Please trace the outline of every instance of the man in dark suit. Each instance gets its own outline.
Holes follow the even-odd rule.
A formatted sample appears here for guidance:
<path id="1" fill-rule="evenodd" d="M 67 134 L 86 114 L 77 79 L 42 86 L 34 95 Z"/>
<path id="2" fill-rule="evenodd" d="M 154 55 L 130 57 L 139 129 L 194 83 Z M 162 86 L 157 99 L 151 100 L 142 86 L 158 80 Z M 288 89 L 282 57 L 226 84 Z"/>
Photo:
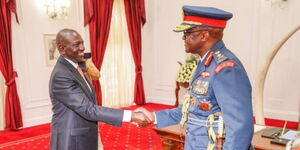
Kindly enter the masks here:
<path id="1" fill-rule="evenodd" d="M 51 74 L 49 85 L 49 91 L 51 99 L 53 115 L 51 125 L 51 133 L 50 146 L 51 150 L 98 150 L 98 130 L 97 121 L 99 121 L 116 126 L 121 126 L 123 121 L 128 122 L 130 121 L 136 124 L 150 123 L 150 121 L 143 113 L 139 113 L 110 108 L 102 107 L 96 105 L 96 100 L 94 90 L 92 86 L 84 76 L 81 70 L 77 63 L 83 61 L 83 53 L 85 49 L 83 44 L 83 40 L 79 34 L 75 30 L 69 29 L 64 29 L 59 31 L 56 38 L 57 47 L 61 56 L 59 58 Z"/>

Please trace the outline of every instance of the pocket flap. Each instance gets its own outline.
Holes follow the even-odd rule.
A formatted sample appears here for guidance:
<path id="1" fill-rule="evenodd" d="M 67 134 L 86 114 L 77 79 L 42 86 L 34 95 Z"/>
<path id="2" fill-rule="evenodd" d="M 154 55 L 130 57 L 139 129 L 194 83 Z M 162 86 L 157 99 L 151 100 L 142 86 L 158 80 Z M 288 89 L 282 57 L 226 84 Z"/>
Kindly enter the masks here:
<path id="1" fill-rule="evenodd" d="M 88 133 L 90 129 L 90 127 L 87 127 L 83 128 L 77 128 L 71 129 L 71 134 L 70 132 L 71 136 L 75 136 L 80 135 L 88 134 Z"/>

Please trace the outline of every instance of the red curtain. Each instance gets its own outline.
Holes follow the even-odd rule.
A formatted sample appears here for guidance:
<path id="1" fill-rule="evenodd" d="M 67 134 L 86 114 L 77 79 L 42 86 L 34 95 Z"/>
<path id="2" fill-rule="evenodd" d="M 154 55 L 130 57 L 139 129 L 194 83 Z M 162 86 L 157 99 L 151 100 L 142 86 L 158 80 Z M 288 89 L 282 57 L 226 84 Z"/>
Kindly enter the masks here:
<path id="1" fill-rule="evenodd" d="M 89 24 L 90 40 L 92 59 L 92 60 L 96 67 L 100 70 L 103 62 L 105 51 L 108 39 L 110 27 L 112 11 L 113 4 L 113 0 L 84 0 L 84 17 L 85 25 Z M 102 99 L 101 88 L 99 80 L 95 81 L 93 81 L 93 85 L 95 89 L 97 98 L 98 105 L 102 105 Z"/>
<path id="2" fill-rule="evenodd" d="M 141 30 L 146 21 L 145 10 L 144 0 L 124 0 L 126 14 L 126 18 L 127 22 L 131 46 L 133 58 L 134 58 L 135 67 L 136 79 L 135 77 L 134 96 L 134 102 L 138 105 L 144 105 L 145 103 L 145 97 L 143 84 L 142 71 L 141 59 L 142 59 L 141 51 L 142 47 L 142 43 Z"/>
<path id="3" fill-rule="evenodd" d="M 17 91 L 15 79 L 17 77 L 17 73 L 13 70 L 12 51 L 12 46 L 11 23 L 11 11 L 16 14 L 16 5 L 15 0 L 1 0 L 0 3 L 0 12 L 1 10 L 0 17 L 0 69 L 4 77 L 6 82 L 5 83 L 7 87 L 5 101 L 5 120 L 6 124 L 5 128 L 8 129 L 15 129 L 19 128 L 23 126 L 23 124 L 20 105 L 19 98 Z M 17 14 L 16 16 L 17 21 L 18 23 Z"/>

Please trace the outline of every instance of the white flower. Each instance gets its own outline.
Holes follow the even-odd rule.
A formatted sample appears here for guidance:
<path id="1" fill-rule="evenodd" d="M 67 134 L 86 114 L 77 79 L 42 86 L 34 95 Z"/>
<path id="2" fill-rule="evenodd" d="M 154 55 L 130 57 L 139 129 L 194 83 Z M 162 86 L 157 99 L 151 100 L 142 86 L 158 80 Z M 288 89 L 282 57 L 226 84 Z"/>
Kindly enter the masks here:
<path id="1" fill-rule="evenodd" d="M 196 61 L 192 61 L 194 62 L 188 62 L 190 63 L 183 64 L 179 70 L 178 74 L 176 76 L 176 81 L 179 82 L 185 83 L 190 81 L 190 80 L 192 76 L 194 68 L 195 70 L 196 64 L 195 65 Z"/>

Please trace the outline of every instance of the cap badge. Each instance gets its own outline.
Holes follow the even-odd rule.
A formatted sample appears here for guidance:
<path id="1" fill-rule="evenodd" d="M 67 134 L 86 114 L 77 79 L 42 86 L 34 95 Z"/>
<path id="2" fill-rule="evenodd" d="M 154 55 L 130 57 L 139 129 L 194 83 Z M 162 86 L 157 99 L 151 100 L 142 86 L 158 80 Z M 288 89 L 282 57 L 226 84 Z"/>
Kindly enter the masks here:
<path id="1" fill-rule="evenodd" d="M 184 13 L 184 9 L 182 7 L 182 20 L 184 20 L 184 15 L 185 17 Z"/>

